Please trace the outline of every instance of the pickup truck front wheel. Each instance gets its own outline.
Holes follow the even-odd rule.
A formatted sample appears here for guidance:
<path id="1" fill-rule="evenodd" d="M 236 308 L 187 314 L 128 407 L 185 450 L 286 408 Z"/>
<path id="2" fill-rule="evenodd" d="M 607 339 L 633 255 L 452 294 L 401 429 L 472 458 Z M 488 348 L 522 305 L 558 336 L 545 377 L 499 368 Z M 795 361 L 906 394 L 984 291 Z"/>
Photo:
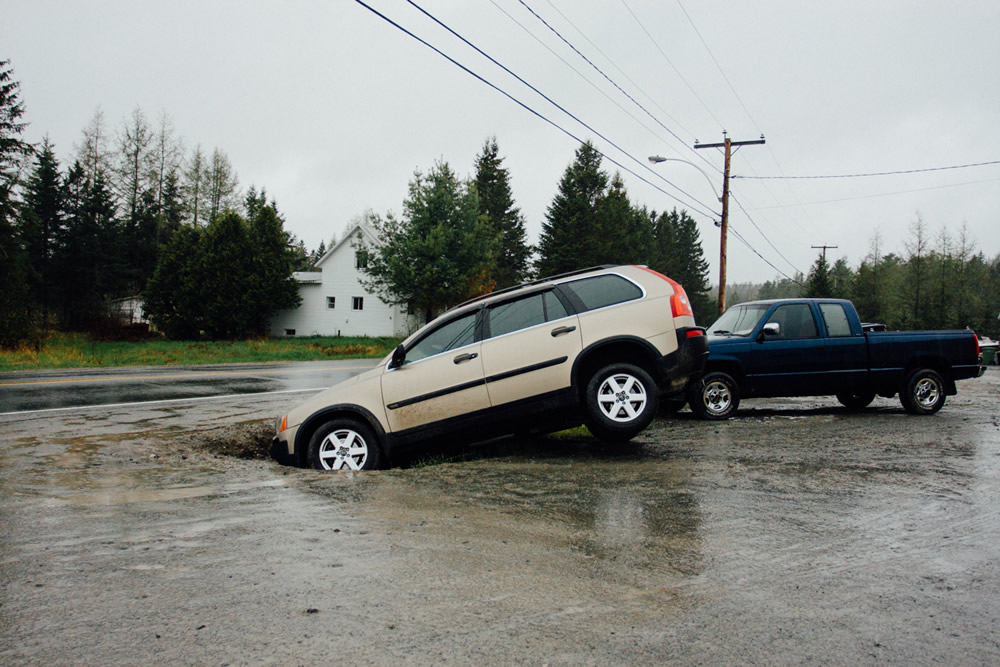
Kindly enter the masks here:
<path id="1" fill-rule="evenodd" d="M 690 387 L 688 391 L 688 402 L 693 412 L 700 418 L 710 420 L 725 420 L 732 416 L 737 410 L 740 400 L 740 394 L 738 385 L 734 379 L 726 373 L 717 371 L 708 373 Z"/>
<path id="2" fill-rule="evenodd" d="M 651 376 L 643 369 L 632 364 L 620 363 L 606 366 L 593 375 L 588 383 L 585 396 L 586 424 L 593 435 L 601 440 L 627 442 L 648 426 L 657 412 L 659 403 L 659 390 Z"/>
<path id="3" fill-rule="evenodd" d="M 900 393 L 900 400 L 902 405 L 907 412 L 917 415 L 927 415 L 934 414 L 943 407 L 946 397 L 944 383 L 941 376 L 936 371 L 929 369 L 920 369 L 915 371 L 908 376 Z"/>
<path id="4" fill-rule="evenodd" d="M 839 393 L 835 395 L 839 402 L 846 407 L 853 410 L 859 410 L 865 408 L 872 403 L 875 397 L 875 392 L 860 392 L 858 393 Z"/>

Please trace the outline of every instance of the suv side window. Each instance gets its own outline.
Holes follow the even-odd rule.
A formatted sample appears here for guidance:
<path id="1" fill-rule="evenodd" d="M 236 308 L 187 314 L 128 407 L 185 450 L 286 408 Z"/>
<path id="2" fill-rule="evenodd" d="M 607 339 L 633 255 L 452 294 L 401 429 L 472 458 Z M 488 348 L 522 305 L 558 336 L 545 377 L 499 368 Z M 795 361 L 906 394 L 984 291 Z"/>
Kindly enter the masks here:
<path id="1" fill-rule="evenodd" d="M 475 338 L 475 325 L 478 311 L 474 311 L 463 316 L 443 324 L 427 334 L 406 351 L 406 363 L 408 363 L 432 356 L 473 343 Z"/>
<path id="2" fill-rule="evenodd" d="M 772 314 L 767 323 L 777 322 L 780 326 L 780 332 L 776 339 L 790 339 L 813 338 L 817 336 L 817 329 L 810 306 L 804 303 L 780 305 Z"/>
<path id="3" fill-rule="evenodd" d="M 850 325 L 844 308 L 841 304 L 833 303 L 820 303 L 819 307 L 827 328 L 828 336 L 833 337 L 846 337 L 852 335 Z"/>
<path id="4" fill-rule="evenodd" d="M 495 337 L 564 317 L 568 314 L 565 308 L 559 300 L 551 291 L 538 293 L 519 299 L 506 302 L 490 307 L 488 311 L 489 335 Z"/>
<path id="5" fill-rule="evenodd" d="M 619 275 L 609 274 L 578 280 L 563 284 L 562 287 L 573 292 L 583 304 L 586 310 L 592 310 L 640 298 L 644 292 L 637 285 Z"/>

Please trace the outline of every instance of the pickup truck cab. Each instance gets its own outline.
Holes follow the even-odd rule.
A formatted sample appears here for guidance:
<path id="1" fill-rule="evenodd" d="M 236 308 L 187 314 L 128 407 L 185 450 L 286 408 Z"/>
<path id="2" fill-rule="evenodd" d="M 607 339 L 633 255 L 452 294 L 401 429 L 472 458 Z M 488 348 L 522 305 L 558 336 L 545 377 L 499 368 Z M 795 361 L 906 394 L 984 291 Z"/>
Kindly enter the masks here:
<path id="1" fill-rule="evenodd" d="M 687 389 L 687 401 L 696 415 L 706 419 L 726 419 L 735 413 L 741 398 L 834 395 L 845 406 L 858 409 L 869 405 L 876 395 L 891 397 L 898 394 L 903 407 L 912 414 L 934 414 L 944 405 L 946 395 L 956 395 L 956 381 L 980 376 L 985 371 L 976 334 L 970 330 L 889 332 L 863 325 L 851 301 L 839 299 L 785 299 L 741 303 L 727 310 L 709 329 L 709 356 L 703 377 Z"/>

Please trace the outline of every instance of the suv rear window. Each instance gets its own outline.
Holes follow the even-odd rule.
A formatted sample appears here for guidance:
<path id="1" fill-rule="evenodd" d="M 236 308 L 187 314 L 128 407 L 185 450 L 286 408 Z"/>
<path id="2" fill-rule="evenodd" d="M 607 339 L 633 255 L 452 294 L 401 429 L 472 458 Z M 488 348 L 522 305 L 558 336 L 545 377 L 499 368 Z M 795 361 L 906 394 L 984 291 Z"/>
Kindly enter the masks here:
<path id="1" fill-rule="evenodd" d="M 630 281 L 618 275 L 611 274 L 582 279 L 563 284 L 563 288 L 571 290 L 582 302 L 587 310 L 592 310 L 640 298 L 643 293 L 639 287 Z"/>

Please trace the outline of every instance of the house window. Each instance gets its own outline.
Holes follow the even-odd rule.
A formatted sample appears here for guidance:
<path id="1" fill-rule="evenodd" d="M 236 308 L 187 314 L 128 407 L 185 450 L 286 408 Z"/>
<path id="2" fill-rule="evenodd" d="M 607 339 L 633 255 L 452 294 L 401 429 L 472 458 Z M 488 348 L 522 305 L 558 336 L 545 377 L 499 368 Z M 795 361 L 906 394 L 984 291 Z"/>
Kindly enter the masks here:
<path id="1" fill-rule="evenodd" d="M 296 334 L 296 330 L 294 329 L 285 329 L 284 331 L 286 336 L 295 336 Z"/>
<path id="2" fill-rule="evenodd" d="M 364 309 L 364 297 L 353 297 L 353 311 L 360 311 Z"/>
<path id="3" fill-rule="evenodd" d="M 335 305 L 336 297 L 332 296 L 328 296 L 327 299 L 327 308 L 330 309 L 334 309 Z"/>
<path id="4" fill-rule="evenodd" d="M 367 257 L 357 252 L 355 256 L 356 262 L 356 269 L 364 269 L 368 267 Z"/>

